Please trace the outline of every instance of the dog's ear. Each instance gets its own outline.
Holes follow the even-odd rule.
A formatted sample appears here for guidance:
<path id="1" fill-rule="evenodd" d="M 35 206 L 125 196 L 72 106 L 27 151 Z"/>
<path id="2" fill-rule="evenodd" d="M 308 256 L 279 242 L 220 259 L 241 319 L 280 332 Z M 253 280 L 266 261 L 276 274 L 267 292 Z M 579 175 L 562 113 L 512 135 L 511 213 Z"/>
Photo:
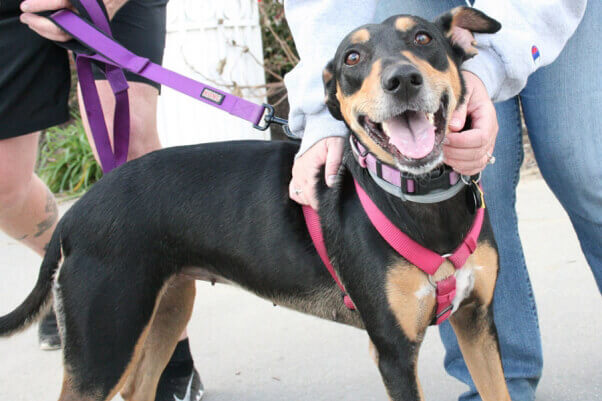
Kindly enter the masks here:
<path id="1" fill-rule="evenodd" d="M 472 33 L 493 33 L 498 32 L 501 28 L 501 24 L 480 11 L 469 7 L 461 6 L 453 9 L 437 17 L 434 22 L 443 32 L 450 42 L 454 51 L 464 61 L 475 56 L 478 52 L 475 47 L 476 43 Z"/>
<path id="2" fill-rule="evenodd" d="M 339 120 L 343 120 L 342 114 L 341 114 L 339 101 L 336 97 L 336 91 L 337 91 L 334 67 L 334 60 L 331 60 L 327 65 L 323 71 L 322 75 L 325 93 L 325 103 L 333 117 Z"/>

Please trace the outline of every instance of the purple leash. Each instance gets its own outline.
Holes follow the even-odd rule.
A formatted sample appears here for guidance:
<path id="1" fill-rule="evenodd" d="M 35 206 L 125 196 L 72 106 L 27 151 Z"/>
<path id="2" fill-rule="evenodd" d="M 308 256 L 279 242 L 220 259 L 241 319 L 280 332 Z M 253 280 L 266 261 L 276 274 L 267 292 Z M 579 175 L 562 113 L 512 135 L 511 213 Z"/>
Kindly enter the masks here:
<path id="1" fill-rule="evenodd" d="M 92 54 L 77 53 L 76 65 L 86 112 L 103 171 L 107 173 L 127 160 L 129 140 L 129 104 L 127 92 L 128 84 L 123 73 L 124 69 L 188 95 L 207 104 L 220 109 L 252 123 L 254 127 L 260 130 L 266 130 L 272 122 L 282 125 L 286 134 L 290 137 L 286 120 L 274 116 L 274 108 L 268 104 L 259 105 L 204 84 L 174 72 L 150 61 L 131 52 L 113 39 L 108 20 L 102 6 L 95 0 L 80 0 L 80 11 L 85 11 L 92 20 L 92 24 L 69 10 L 60 10 L 49 17 L 54 23 L 69 34 L 88 49 L 93 50 Z M 114 152 L 111 146 L 100 101 L 92 72 L 92 61 L 104 65 L 104 72 L 115 96 L 114 133 Z M 264 123 L 260 124 L 263 116 Z"/>
<path id="2" fill-rule="evenodd" d="M 108 64 L 104 65 L 104 73 L 112 89 L 115 99 L 114 119 L 113 123 L 114 141 L 114 152 L 111 145 L 100 100 L 93 76 L 91 58 L 84 54 L 76 54 L 76 64 L 84 106 L 104 174 L 127 161 L 129 142 L 130 124 L 128 91 L 129 86 L 122 70 L 116 66 Z M 91 0 L 80 0 L 79 5 L 89 16 L 97 27 L 107 35 L 112 36 L 110 26 L 104 11 L 98 2 Z"/>

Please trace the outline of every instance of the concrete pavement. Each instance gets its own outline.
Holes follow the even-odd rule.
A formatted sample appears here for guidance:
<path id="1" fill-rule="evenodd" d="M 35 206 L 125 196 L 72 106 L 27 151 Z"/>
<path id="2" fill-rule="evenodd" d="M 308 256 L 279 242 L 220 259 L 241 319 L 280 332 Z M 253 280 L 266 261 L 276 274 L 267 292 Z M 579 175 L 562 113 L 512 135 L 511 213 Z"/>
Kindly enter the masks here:
<path id="1" fill-rule="evenodd" d="M 195 311 L 189 329 L 194 356 L 207 390 L 206 401 L 324 401 L 339 400 L 360 401 L 385 400 L 386 396 L 379 375 L 367 351 L 367 337 L 364 332 L 286 310 L 232 288 L 199 283 Z M 521 234 L 539 308 L 545 356 L 544 375 L 539 388 L 537 401 L 593 401 L 602 399 L 602 329 L 601 298 L 566 215 L 541 179 L 532 178 L 520 183 L 518 204 Z M 37 400 L 57 400 L 62 373 L 60 352 L 38 351 L 35 327 L 9 339 L 0 339 L 0 401 Z M 34 285 L 40 260 L 36 255 L 0 233 L 0 315 L 8 312 L 24 299 Z M 430 329 L 420 355 L 419 374 L 428 400 L 453 401 L 465 387 L 446 375 L 442 366 L 443 350 L 436 330 Z"/>

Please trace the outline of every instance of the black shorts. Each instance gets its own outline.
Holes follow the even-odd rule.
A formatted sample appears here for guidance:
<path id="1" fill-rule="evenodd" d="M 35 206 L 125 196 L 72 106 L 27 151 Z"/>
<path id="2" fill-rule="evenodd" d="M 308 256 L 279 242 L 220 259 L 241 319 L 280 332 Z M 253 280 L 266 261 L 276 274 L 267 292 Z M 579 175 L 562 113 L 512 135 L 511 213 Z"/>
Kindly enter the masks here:
<path id="1" fill-rule="evenodd" d="M 0 140 L 30 133 L 62 123 L 69 119 L 68 100 L 70 85 L 70 75 L 68 55 L 66 50 L 41 37 L 19 21 L 20 12 L 17 5 L 23 0 L 0 0 Z M 111 29 L 116 40 L 135 53 L 149 59 L 155 63 L 161 64 L 165 45 L 166 9 L 167 0 L 130 0 L 120 9 L 111 22 Z M 128 80 L 147 83 L 159 89 L 160 85 L 126 71 L 125 75 Z M 102 73 L 96 68 L 95 78 L 104 79 Z"/>

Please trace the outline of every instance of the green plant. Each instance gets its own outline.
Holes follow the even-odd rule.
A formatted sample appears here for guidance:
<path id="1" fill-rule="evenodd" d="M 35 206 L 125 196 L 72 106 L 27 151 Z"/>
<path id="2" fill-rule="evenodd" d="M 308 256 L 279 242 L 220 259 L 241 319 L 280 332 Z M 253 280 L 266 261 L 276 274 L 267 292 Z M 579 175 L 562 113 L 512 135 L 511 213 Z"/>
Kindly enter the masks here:
<path id="1" fill-rule="evenodd" d="M 264 56 L 264 67 L 267 73 L 266 76 L 267 82 L 277 82 L 299 62 L 299 58 L 295 46 L 288 24 L 285 18 L 283 5 L 281 1 L 275 0 L 264 0 L 259 3 L 260 22 L 262 27 L 262 32 Z"/>
<path id="2" fill-rule="evenodd" d="M 66 125 L 54 127 L 47 130 L 45 138 L 40 147 L 37 172 L 40 177 L 54 193 L 63 193 L 70 196 L 77 196 L 82 194 L 95 182 L 102 177 L 102 171 L 95 159 L 84 130 L 81 118 L 77 112 L 72 112 L 73 120 Z"/>

